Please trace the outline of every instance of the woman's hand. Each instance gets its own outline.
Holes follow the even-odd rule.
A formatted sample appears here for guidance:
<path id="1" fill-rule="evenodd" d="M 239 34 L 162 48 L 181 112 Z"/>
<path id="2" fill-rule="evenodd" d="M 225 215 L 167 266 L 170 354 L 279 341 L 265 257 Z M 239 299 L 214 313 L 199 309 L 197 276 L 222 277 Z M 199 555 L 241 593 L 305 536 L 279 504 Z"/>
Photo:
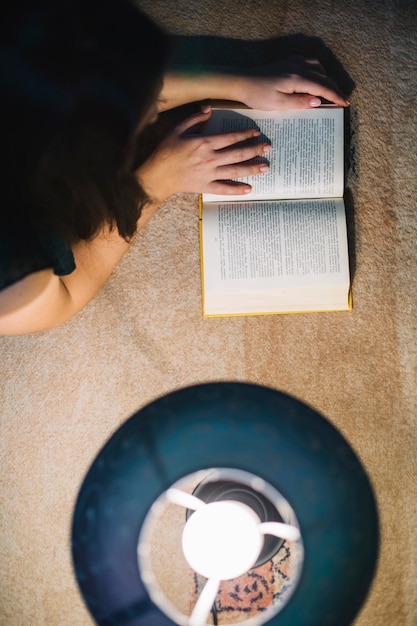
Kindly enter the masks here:
<path id="1" fill-rule="evenodd" d="M 160 203 L 175 192 L 205 192 L 219 194 L 245 194 L 251 190 L 250 185 L 242 183 L 231 183 L 230 179 L 241 178 L 249 175 L 260 174 L 268 170 L 267 163 L 246 163 L 257 156 L 265 156 L 271 148 L 267 143 L 249 141 L 258 138 L 260 133 L 253 129 L 209 136 L 191 133 L 192 128 L 207 121 L 212 113 L 210 107 L 204 107 L 202 112 L 193 115 L 178 125 L 157 147 L 149 159 L 138 169 L 137 174 L 144 189 L 155 203 Z"/>
<path id="2" fill-rule="evenodd" d="M 262 67 L 255 69 L 248 74 L 236 77 L 234 87 L 236 94 L 235 98 L 251 108 L 267 110 L 302 109 L 320 106 L 321 98 L 341 106 L 348 106 L 349 102 L 343 95 L 333 80 L 328 77 L 323 67 L 318 60 L 307 60 L 302 57 L 293 57 Z"/>
<path id="3" fill-rule="evenodd" d="M 166 74 L 158 106 L 161 112 L 186 103 L 211 99 L 244 102 L 248 107 L 265 110 L 302 109 L 320 106 L 322 98 L 340 106 L 348 106 L 348 102 L 333 80 L 329 78 L 318 60 L 307 60 L 300 56 L 295 56 L 272 64 L 251 69 L 244 73 L 240 71 L 236 73 L 223 73 L 220 67 L 218 72 L 203 72 L 197 76 L 195 72 L 171 72 Z"/>

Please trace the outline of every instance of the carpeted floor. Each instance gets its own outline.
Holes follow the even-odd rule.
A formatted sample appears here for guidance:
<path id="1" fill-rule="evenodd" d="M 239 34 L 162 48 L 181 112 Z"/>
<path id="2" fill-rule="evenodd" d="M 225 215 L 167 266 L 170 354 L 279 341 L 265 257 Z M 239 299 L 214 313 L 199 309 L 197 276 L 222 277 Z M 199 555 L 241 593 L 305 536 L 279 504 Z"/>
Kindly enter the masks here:
<path id="1" fill-rule="evenodd" d="M 353 312 L 221 319 L 201 318 L 197 196 L 176 195 L 166 202 L 143 231 L 99 295 L 87 308 L 59 329 L 37 335 L 0 339 L 0 559 L 0 626 L 86 626 L 91 623 L 73 577 L 69 544 L 71 517 L 80 482 L 100 447 L 127 417 L 154 398 L 179 387 L 202 381 L 237 380 L 263 383 L 294 395 L 325 414 L 344 434 L 362 459 L 375 486 L 380 512 L 382 539 L 379 567 L 369 598 L 356 622 L 357 626 L 414 626 L 417 622 L 417 456 L 416 441 L 417 295 L 416 226 L 417 118 L 417 3 L 413 0 L 227 0 L 175 0 L 141 0 L 138 4 L 175 34 L 260 40 L 284 38 L 276 49 L 300 47 L 324 57 L 344 89 L 351 90 L 347 193 L 354 304 Z M 245 64 L 271 46 L 226 44 Z M 199 56 L 216 49 L 212 38 L 198 48 Z"/>

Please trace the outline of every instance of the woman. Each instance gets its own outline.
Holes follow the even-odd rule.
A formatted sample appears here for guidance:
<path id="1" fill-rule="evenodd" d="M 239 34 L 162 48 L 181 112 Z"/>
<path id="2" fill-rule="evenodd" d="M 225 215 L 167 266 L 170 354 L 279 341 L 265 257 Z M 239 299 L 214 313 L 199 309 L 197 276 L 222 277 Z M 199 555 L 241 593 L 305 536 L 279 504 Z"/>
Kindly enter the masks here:
<path id="1" fill-rule="evenodd" d="M 12 1 L 3 11 L 0 33 L 2 44 L 0 54 L 1 112 L 4 125 L 2 187 L 3 195 L 0 236 L 0 334 L 11 335 L 42 331 L 60 325 L 87 304 L 105 282 L 139 230 L 167 197 L 176 192 L 248 193 L 249 185 L 229 186 L 225 180 L 262 173 L 261 165 L 251 165 L 246 162 L 270 149 L 264 143 L 242 147 L 241 143 L 253 136 L 253 129 L 205 138 L 186 131 L 210 119 L 209 105 L 184 121 L 162 140 L 150 157 L 134 172 L 133 165 L 136 145 L 144 128 L 156 120 L 158 113 L 186 103 L 214 99 L 238 100 L 250 107 L 266 109 L 303 108 L 318 106 L 322 97 L 344 107 L 348 104 L 317 62 L 294 60 L 275 66 L 273 75 L 263 72 L 240 75 L 205 74 L 198 76 L 167 72 L 170 38 L 126 0 L 29 0 L 19 3 Z"/>

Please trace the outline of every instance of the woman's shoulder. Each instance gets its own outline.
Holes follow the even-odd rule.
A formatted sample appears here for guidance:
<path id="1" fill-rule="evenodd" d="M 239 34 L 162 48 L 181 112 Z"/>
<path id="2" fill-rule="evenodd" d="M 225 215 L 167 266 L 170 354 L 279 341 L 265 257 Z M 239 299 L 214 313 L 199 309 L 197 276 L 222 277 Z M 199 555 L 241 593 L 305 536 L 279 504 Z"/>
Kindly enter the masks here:
<path id="1" fill-rule="evenodd" d="M 33 228 L 19 228 L 9 225 L 0 229 L 0 292 L 36 272 L 49 269 L 58 276 L 70 274 L 75 268 L 74 257 L 70 246 L 62 237 L 44 230 Z"/>
<path id="2" fill-rule="evenodd" d="M 55 275 L 52 269 L 49 268 L 31 273 L 0 291 L 0 335 L 10 335 L 23 334 L 34 331 L 39 321 L 39 314 L 42 314 L 42 309 L 46 311 L 50 308 L 50 303 L 51 295 L 55 290 L 59 277 Z"/>
<path id="3" fill-rule="evenodd" d="M 30 333 L 47 326 L 49 317 L 58 308 L 62 292 L 62 285 L 59 277 L 72 273 L 76 266 L 70 245 L 58 235 L 34 228 L 10 226 L 3 225 L 0 231 L 0 335 L 12 335 Z"/>

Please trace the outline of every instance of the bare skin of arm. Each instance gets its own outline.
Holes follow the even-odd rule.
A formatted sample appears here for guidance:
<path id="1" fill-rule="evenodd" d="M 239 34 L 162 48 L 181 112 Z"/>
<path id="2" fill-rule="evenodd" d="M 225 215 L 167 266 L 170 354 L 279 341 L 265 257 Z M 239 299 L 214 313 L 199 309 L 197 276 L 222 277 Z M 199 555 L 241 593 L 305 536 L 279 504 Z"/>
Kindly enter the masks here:
<path id="1" fill-rule="evenodd" d="M 270 149 L 265 143 L 244 147 L 240 144 L 254 136 L 253 130 L 208 137 L 186 134 L 192 127 L 209 119 L 212 110 L 207 106 L 180 124 L 161 143 L 153 154 L 138 170 L 137 176 L 152 200 L 143 209 L 136 229 L 140 230 L 165 199 L 175 192 L 200 192 L 244 194 L 250 191 L 250 186 L 243 184 L 231 187 L 221 180 L 263 173 L 265 166 L 243 163 L 255 156 L 264 154 Z M 0 335 L 19 335 L 47 330 L 60 325 L 77 313 L 95 296 L 118 264 L 130 245 L 115 231 L 104 227 L 91 241 L 81 241 L 73 246 L 76 269 L 71 275 L 59 277 L 50 270 L 37 271 L 0 292 Z M 317 61 L 302 61 L 298 59 L 275 65 L 248 76 L 209 74 L 197 77 L 181 74 L 170 74 L 165 77 L 157 108 L 161 112 L 189 102 L 208 99 L 223 99 L 239 101 L 250 107 L 268 110 L 295 108 L 308 108 L 319 105 L 321 97 L 341 106 L 347 106 L 348 102 L 333 83 L 327 78 L 323 69 Z"/>
<path id="2" fill-rule="evenodd" d="M 127 250 L 130 244 L 121 237 L 116 230 L 103 229 L 92 241 L 81 241 L 73 246 L 73 252 L 76 265 L 76 270 L 67 276 L 56 276 L 50 268 L 33 273 L 0 292 L 0 335 L 19 335 L 48 330 L 60 325 L 77 313 L 92 299 L 104 284 Z M 157 205 L 149 204 L 144 210 L 138 224 L 138 229 L 142 227 L 149 218 L 157 209 Z"/>
<path id="3" fill-rule="evenodd" d="M 322 65 L 316 59 L 308 60 L 301 57 L 293 57 L 255 69 L 246 74 L 226 74 L 212 72 L 199 75 L 191 72 L 172 72 L 165 76 L 160 99 L 160 112 L 183 104 L 208 98 L 241 102 L 252 108 L 267 110 L 294 109 L 302 109 L 320 106 L 322 98 L 342 107 L 348 106 L 349 102 L 332 79 L 328 77 Z"/>

